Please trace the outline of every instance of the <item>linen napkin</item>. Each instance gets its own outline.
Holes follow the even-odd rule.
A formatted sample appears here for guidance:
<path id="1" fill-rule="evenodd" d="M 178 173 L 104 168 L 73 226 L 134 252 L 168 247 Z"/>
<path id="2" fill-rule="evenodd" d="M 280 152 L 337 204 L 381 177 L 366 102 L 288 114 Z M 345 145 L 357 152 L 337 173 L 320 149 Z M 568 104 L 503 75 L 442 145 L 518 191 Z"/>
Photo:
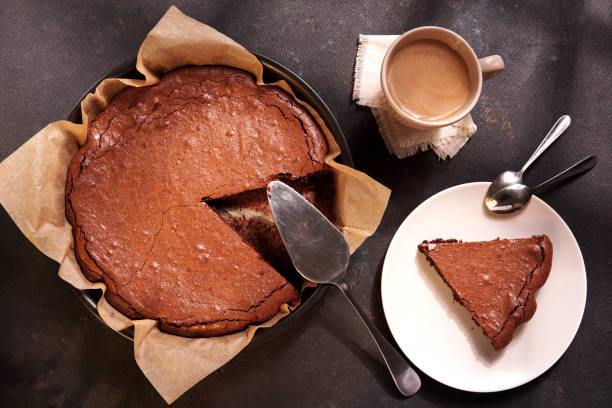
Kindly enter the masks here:
<path id="1" fill-rule="evenodd" d="M 431 148 L 441 159 L 452 158 L 465 144 L 477 129 L 470 115 L 451 125 L 442 128 L 422 130 L 414 129 L 406 126 L 393 117 L 392 113 L 383 108 L 383 95 L 380 80 L 380 72 L 384 56 L 388 48 L 397 37 L 396 35 L 360 35 L 355 67 L 355 74 L 353 94 L 353 99 L 357 104 L 370 107 L 379 127 L 383 139 L 390 153 L 395 155 L 400 159 Z"/>

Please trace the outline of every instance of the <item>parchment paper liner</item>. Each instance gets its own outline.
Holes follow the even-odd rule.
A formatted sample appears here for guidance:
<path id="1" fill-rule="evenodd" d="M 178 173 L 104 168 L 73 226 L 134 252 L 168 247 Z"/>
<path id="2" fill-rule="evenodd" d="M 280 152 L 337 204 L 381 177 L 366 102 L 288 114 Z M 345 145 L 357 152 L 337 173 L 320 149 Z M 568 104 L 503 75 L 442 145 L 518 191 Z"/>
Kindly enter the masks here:
<path id="1" fill-rule="evenodd" d="M 29 240 L 46 255 L 60 263 L 59 276 L 78 289 L 105 289 L 105 284 L 89 282 L 82 273 L 74 256 L 72 228 L 64 216 L 64 199 L 67 168 L 73 156 L 86 139 L 87 123 L 106 107 L 112 98 L 127 86 L 142 86 L 156 84 L 163 73 L 187 65 L 225 65 L 243 69 L 254 74 L 258 83 L 262 84 L 263 67 L 256 57 L 232 40 L 208 26 L 186 16 L 173 5 L 148 35 L 141 46 L 137 59 L 137 69 L 145 76 L 146 80 L 118 79 L 106 79 L 96 89 L 95 94 L 89 94 L 81 103 L 83 124 L 60 121 L 49 124 L 0 164 L 0 201 L 10 216 Z M 119 330 L 134 325 L 134 354 L 138 365 L 166 402 L 171 403 L 191 387 L 235 356 L 250 342 L 257 328 L 272 326 L 289 313 L 287 306 L 283 306 L 277 315 L 265 323 L 225 336 L 195 339 L 172 335 L 159 331 L 155 320 L 131 320 L 107 303 L 103 295 L 98 305 L 99 314 L 112 329 Z M 331 133 L 316 111 L 304 102 L 298 100 L 313 116 L 323 131 L 330 148 L 326 160 L 336 174 L 338 198 L 337 206 L 338 222 L 352 252 L 378 227 L 388 201 L 390 191 L 364 174 L 332 161 L 341 152 Z M 294 95 L 287 83 L 280 81 L 273 84 Z"/>

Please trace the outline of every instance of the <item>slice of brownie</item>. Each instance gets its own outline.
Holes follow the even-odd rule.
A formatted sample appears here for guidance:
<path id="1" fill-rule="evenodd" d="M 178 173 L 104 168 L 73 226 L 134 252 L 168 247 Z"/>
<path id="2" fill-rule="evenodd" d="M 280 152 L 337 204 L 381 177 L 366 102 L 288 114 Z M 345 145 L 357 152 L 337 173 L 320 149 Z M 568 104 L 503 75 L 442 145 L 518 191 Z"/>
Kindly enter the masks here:
<path id="1" fill-rule="evenodd" d="M 490 339 L 494 348 L 499 351 L 511 341 L 516 326 L 531 319 L 537 307 L 534 294 L 546 281 L 551 268 L 553 252 L 552 244 L 547 235 L 538 235 L 530 238 L 514 239 L 498 239 L 490 241 L 462 242 L 455 239 L 424 241 L 418 247 L 443 280 L 451 289 L 456 300 L 469 311 L 473 319 Z"/>

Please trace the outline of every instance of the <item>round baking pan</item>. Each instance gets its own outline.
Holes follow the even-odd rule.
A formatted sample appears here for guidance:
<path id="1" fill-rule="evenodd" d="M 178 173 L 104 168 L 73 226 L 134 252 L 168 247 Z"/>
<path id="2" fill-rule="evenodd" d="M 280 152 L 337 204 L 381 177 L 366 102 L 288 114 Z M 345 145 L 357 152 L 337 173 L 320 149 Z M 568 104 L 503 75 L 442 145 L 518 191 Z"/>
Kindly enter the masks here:
<path id="1" fill-rule="evenodd" d="M 340 148 L 342 154 L 335 160 L 345 165 L 353 167 L 353 162 L 344 136 L 337 122 L 328 107 L 313 89 L 293 72 L 279 63 L 261 55 L 253 53 L 260 61 L 264 68 L 263 78 L 265 83 L 269 83 L 284 80 L 288 83 L 298 98 L 306 102 L 317 111 L 326 124 Z M 294 311 L 271 328 L 258 330 L 249 346 L 263 343 L 280 333 L 290 322 L 295 320 L 303 311 L 312 306 L 325 291 L 325 287 L 318 286 L 314 288 L 305 288 L 303 292 L 300 306 Z M 139 79 L 145 79 L 136 69 L 136 59 L 134 58 L 118 66 L 92 85 L 84 95 L 82 99 L 89 93 L 93 93 L 100 82 L 105 79 L 115 77 Z M 74 293 L 94 316 L 104 323 L 97 311 L 97 304 L 101 296 L 101 290 L 80 290 L 73 288 Z M 78 124 L 82 121 L 80 99 L 66 119 Z M 133 328 L 130 327 L 118 333 L 133 341 Z"/>

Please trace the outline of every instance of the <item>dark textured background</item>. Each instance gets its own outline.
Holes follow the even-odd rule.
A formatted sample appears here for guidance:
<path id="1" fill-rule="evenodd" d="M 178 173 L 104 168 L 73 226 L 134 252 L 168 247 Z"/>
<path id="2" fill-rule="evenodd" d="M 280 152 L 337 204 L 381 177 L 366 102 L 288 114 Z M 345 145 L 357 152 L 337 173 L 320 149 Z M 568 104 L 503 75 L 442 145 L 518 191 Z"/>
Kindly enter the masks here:
<path id="1" fill-rule="evenodd" d="M 569 113 L 574 121 L 567 132 L 530 171 L 526 181 L 536 183 L 591 153 L 597 153 L 601 161 L 590 174 L 542 196 L 571 227 L 583 251 L 588 277 L 588 299 L 582 326 L 565 356 L 540 378 L 514 390 L 492 394 L 474 394 L 452 390 L 424 376 L 422 390 L 408 401 L 399 397 L 369 337 L 340 296 L 332 290 L 273 339 L 249 349 L 180 397 L 175 406 L 416 406 L 606 406 L 611 399 L 612 287 L 609 237 L 612 227 L 609 205 L 612 200 L 611 132 L 612 5 L 610 1 L 560 2 L 554 0 L 525 2 L 435 1 L 369 2 L 175 1 L 183 12 L 221 31 L 249 49 L 272 58 L 292 69 L 314 88 L 330 106 L 346 136 L 357 167 L 394 190 L 380 229 L 353 255 L 347 277 L 355 296 L 388 336 L 379 291 L 381 266 L 388 244 L 401 221 L 424 199 L 447 187 L 466 182 L 492 179 L 500 170 L 520 167 L 560 114 Z M 135 364 L 131 343 L 96 321 L 56 275 L 57 265 L 42 255 L 22 235 L 4 211 L 0 209 L 0 328 L 0 400 L 2 406 L 164 406 L 163 402 Z M 0 17 L 0 159 L 4 159 L 47 123 L 65 118 L 85 90 L 114 66 L 136 55 L 141 41 L 172 3 L 162 1 L 8 1 L 2 1 Z M 507 71 L 484 85 L 482 98 L 473 113 L 479 131 L 453 160 L 441 162 L 430 151 L 400 161 L 387 154 L 370 111 L 351 102 L 353 68 L 359 34 L 397 34 L 419 25 L 438 25 L 450 28 L 466 38 L 480 56 L 498 53 L 505 59 Z"/>

